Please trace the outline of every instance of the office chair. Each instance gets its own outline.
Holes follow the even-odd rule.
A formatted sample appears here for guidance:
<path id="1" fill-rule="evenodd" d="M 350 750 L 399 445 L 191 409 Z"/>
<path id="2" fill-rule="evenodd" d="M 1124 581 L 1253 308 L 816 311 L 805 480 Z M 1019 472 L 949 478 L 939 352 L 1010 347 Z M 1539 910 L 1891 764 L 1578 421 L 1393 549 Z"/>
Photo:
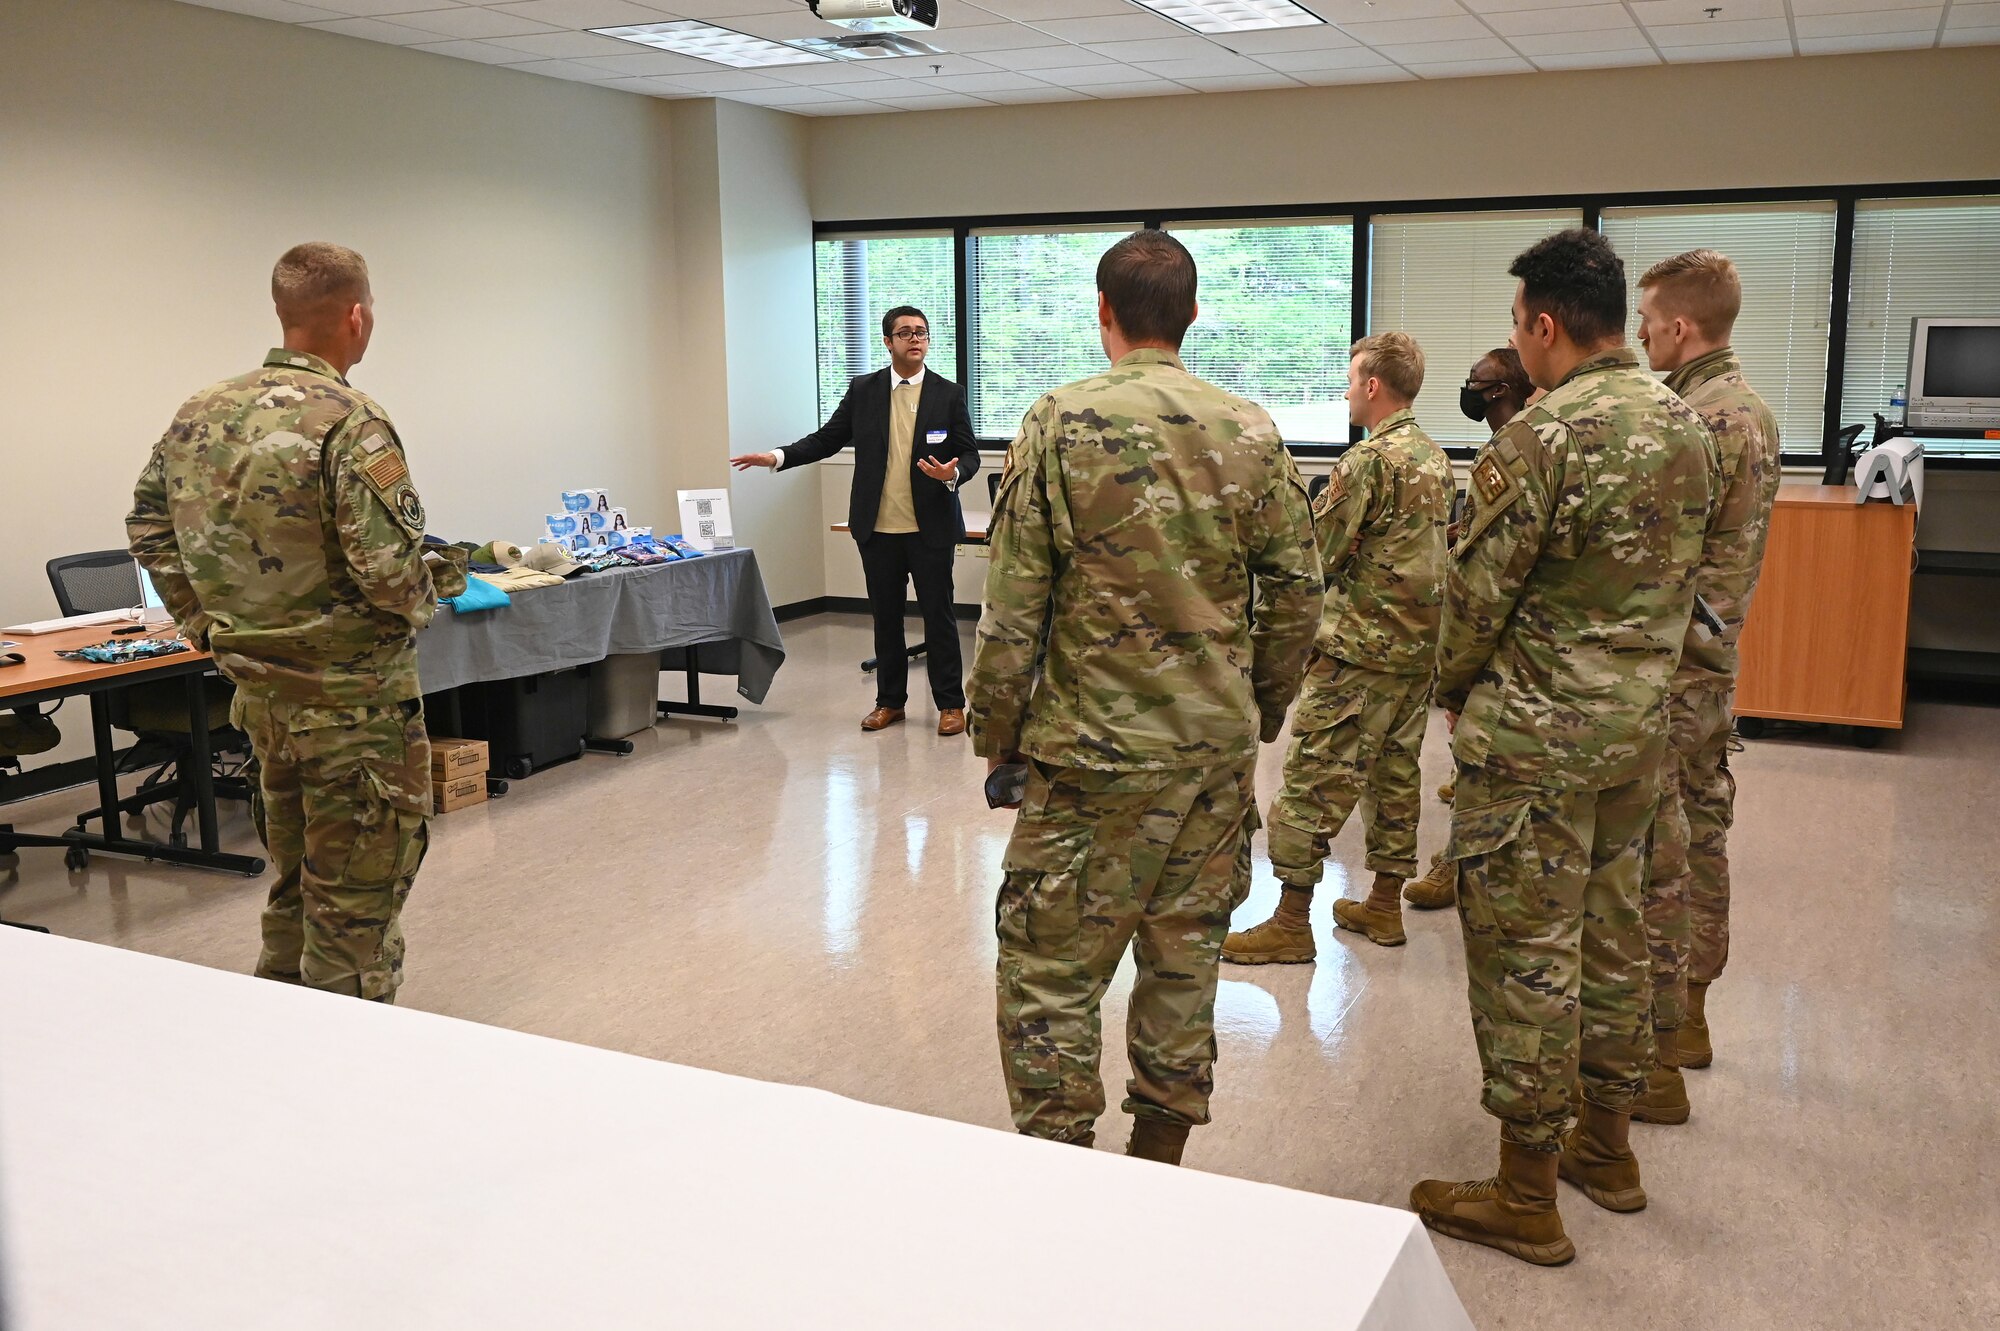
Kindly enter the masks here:
<path id="1" fill-rule="evenodd" d="M 1821 484 L 1829 486 L 1840 486 L 1847 483 L 1859 439 L 1866 427 L 1860 424 L 1843 427 L 1822 449 L 1824 467 Z M 1877 414 L 1877 443 L 1881 443 L 1884 430 L 1883 418 Z"/>
<path id="2" fill-rule="evenodd" d="M 133 795 L 121 800 L 112 814 L 99 807 L 78 816 L 79 830 L 93 817 L 105 820 L 107 835 L 117 835 L 116 814 L 139 816 L 147 807 L 170 799 L 175 801 L 169 844 L 185 845 L 184 822 L 194 806 L 193 785 L 181 768 L 192 756 L 184 681 L 162 680 L 110 691 L 107 699 L 110 724 L 145 741 L 128 755 L 132 771 L 159 762 Z M 125 549 L 74 554 L 49 561 L 46 567 L 62 616 L 86 614 L 140 606 L 142 597 L 135 560 Z M 234 686 L 218 675 L 202 676 L 211 722 L 210 753 L 249 756 L 248 738 L 227 724 Z M 249 783 L 240 775 L 224 775 L 213 783 L 217 798 L 250 799 Z"/>

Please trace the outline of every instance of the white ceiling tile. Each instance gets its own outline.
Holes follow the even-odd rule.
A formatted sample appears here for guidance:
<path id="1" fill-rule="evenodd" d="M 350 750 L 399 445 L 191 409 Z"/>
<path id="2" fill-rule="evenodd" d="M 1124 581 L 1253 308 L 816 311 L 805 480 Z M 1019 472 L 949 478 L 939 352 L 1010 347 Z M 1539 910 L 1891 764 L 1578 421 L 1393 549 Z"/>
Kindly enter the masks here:
<path id="1" fill-rule="evenodd" d="M 1748 43 L 1789 42 L 1791 33 L 1784 19 L 1718 20 L 1706 23 L 1647 25 L 1646 31 L 1661 48 L 1743 44 Z"/>
<path id="2" fill-rule="evenodd" d="M 487 6 L 501 13 L 548 23 L 559 27 L 576 29 L 667 21 L 681 16 L 626 0 L 524 0 L 524 2 Z"/>
<path id="3" fill-rule="evenodd" d="M 1923 33 L 1935 36 L 1943 11 L 1941 6 L 1927 9 L 1907 9 L 1828 15 L 1804 15 L 1794 19 L 1798 38 L 1826 38 L 1862 35 Z"/>
<path id="4" fill-rule="evenodd" d="M 1198 58 L 1138 62 L 1138 66 L 1164 78 L 1177 80 L 1200 78 L 1259 77 L 1270 73 L 1269 68 L 1251 59 L 1219 51 L 1207 56 Z"/>
<path id="5" fill-rule="evenodd" d="M 1540 63 L 1543 56 L 1574 54 L 1595 51 L 1649 49 L 1635 28 L 1624 31 L 1587 30 L 1578 32 L 1562 32 L 1516 37 L 1510 40 L 1518 51 Z"/>
<path id="6" fill-rule="evenodd" d="M 866 60 L 789 65 L 761 68 L 759 72 L 772 78 L 796 85 L 827 87 L 870 81 L 879 81 L 899 86 L 900 81 L 887 78 L 870 67 L 878 61 Z"/>
<path id="7" fill-rule="evenodd" d="M 1505 37 L 1590 31 L 1635 30 L 1621 5 L 1599 4 L 1560 9 L 1521 11 L 1492 15 L 1486 21 L 1494 31 Z"/>
<path id="8" fill-rule="evenodd" d="M 1129 14 L 1133 7 L 1123 0 L 984 0 L 975 7 L 999 17 L 1018 21 L 1035 22 L 1042 20 Z"/>
<path id="9" fill-rule="evenodd" d="M 874 78 L 866 81 L 840 83 L 823 90 L 842 96 L 870 100 L 877 100 L 888 97 L 904 97 L 922 94 L 922 85 L 904 79 Z"/>
<path id="10" fill-rule="evenodd" d="M 1981 3 L 1977 4 L 1953 3 L 1947 16 L 1947 29 L 1962 29 L 2000 26 L 2000 3 Z"/>
<path id="11" fill-rule="evenodd" d="M 332 11 L 338 16 L 361 17 L 378 17 L 385 14 L 440 9 L 456 7 L 448 0 L 379 0 L 312 0 L 312 7 Z"/>
<path id="12" fill-rule="evenodd" d="M 1099 87 L 1132 82 L 1163 82 L 1158 76 L 1139 68 L 1112 63 L 1084 68 L 1068 68 L 1040 72 L 1035 76 L 1058 86 L 1071 87 L 1089 91 Z"/>
<path id="13" fill-rule="evenodd" d="M 1175 80 L 1203 92 L 1230 92 L 1299 87 L 1299 83 L 1291 77 L 1273 72 L 1267 72 L 1262 74 L 1244 75 L 1225 77 L 1192 77 Z"/>
<path id="14" fill-rule="evenodd" d="M 1947 29 L 1939 44 L 1945 47 L 1953 47 L 2000 44 L 2000 26 L 1991 27 L 1956 29 Z"/>
<path id="15" fill-rule="evenodd" d="M 1662 53 L 1670 64 L 1783 58 L 1794 54 L 1791 43 L 1787 41 L 1764 41 L 1717 45 L 1662 47 Z"/>
<path id="16" fill-rule="evenodd" d="M 790 86 L 748 70 L 724 69 L 713 73 L 679 74 L 672 76 L 670 82 L 688 91 L 708 95 L 717 95 L 752 89 L 767 89 Z"/>
<path id="17" fill-rule="evenodd" d="M 1267 53 L 1287 53 L 1319 48 L 1344 46 L 1352 43 L 1339 28 L 1329 25 L 1218 35 L 1214 42 L 1231 50 L 1260 58 Z M 1354 7 L 1381 20 L 1461 15 L 1457 0 L 1383 0 L 1379 13 L 1358 3 Z"/>
<path id="18" fill-rule="evenodd" d="M 1382 44 L 1373 48 L 1393 61 L 1407 65 L 1517 58 L 1516 52 L 1500 39 L 1489 37 L 1438 42 Z"/>
<path id="19" fill-rule="evenodd" d="M 1795 15 L 1826 14 L 1865 11 L 1877 11 L 1903 7 L 1918 8 L 1934 6 L 1938 0 L 1791 0 L 1790 9 Z M 1953 11 L 1965 9 L 1965 5 L 1956 5 Z"/>
<path id="20" fill-rule="evenodd" d="M 1186 35 L 1187 30 L 1169 21 L 1132 8 L 1129 13 L 1115 16 L 1088 18 L 1069 18 L 1036 22 L 1034 26 L 1047 34 L 1078 43 L 1102 43 L 1159 39 Z"/>
<path id="21" fill-rule="evenodd" d="M 598 68 L 593 63 L 559 60 L 540 60 L 509 67 L 515 70 L 578 82 L 615 82 L 611 76 L 613 72 Z"/>
<path id="22" fill-rule="evenodd" d="M 1331 23 L 1343 25 L 1354 22 L 1370 22 L 1441 16 L 1464 12 L 1455 6 L 1442 6 L 1434 0 L 1317 0 L 1310 8 Z M 1279 34 L 1312 30 L 1302 28 L 1277 30 Z M 1571 4 L 1583 4 L 1586 0 L 1567 0 Z M 1604 0 L 1613 4 L 1617 0 Z"/>
<path id="23" fill-rule="evenodd" d="M 600 85 L 620 91 L 656 97 L 675 98 L 685 98 L 700 95 L 671 80 L 655 78 L 634 78 L 608 81 Z"/>
<path id="24" fill-rule="evenodd" d="M 394 15 L 393 22 L 447 38 L 480 39 L 552 33 L 561 31 L 551 25 L 482 8 L 461 6 L 453 9 Z"/>
<path id="25" fill-rule="evenodd" d="M 974 97 L 960 94 L 928 94 L 883 100 L 882 105 L 908 111 L 958 109 L 991 105 Z"/>
<path id="26" fill-rule="evenodd" d="M 730 26 L 732 20 L 749 15 L 767 15 L 793 6 L 782 0 L 656 0 L 648 0 L 649 7 L 670 11 L 670 18 L 696 19 L 713 22 L 723 26 Z M 796 8 L 805 8 L 803 0 L 799 0 Z"/>
<path id="27" fill-rule="evenodd" d="M 472 40 L 457 40 L 422 44 L 409 48 L 488 64 L 509 65 L 529 62 L 536 58 L 525 53 L 490 43 Z"/>
<path id="28" fill-rule="evenodd" d="M 982 26 L 946 29 L 922 37 L 928 43 L 946 50 L 971 53 L 1029 48 L 1061 44 L 1061 40 L 1026 25 L 1012 22 L 999 22 Z"/>
<path id="29" fill-rule="evenodd" d="M 1063 43 L 1056 46 L 1021 50 L 986 51 L 981 57 L 996 66 L 1017 70 L 1036 71 L 1047 69 L 1083 67 L 1117 63 L 1083 47 Z"/>
<path id="30" fill-rule="evenodd" d="M 1090 90 L 1090 95 L 1099 99 L 1124 99 L 1179 95 L 1192 95 L 1194 90 L 1183 85 L 1165 79 L 1105 85 Z"/>
<path id="31" fill-rule="evenodd" d="M 1631 50 L 1538 55 L 1534 57 L 1534 63 L 1543 70 L 1562 70 L 1621 67 L 1661 64 L 1661 58 L 1650 47 L 1629 49 Z"/>
<path id="32" fill-rule="evenodd" d="M 1342 25 L 1349 35 L 1370 46 L 1379 46 L 1386 43 L 1424 42 L 1489 37 L 1491 32 L 1477 19 L 1464 14 L 1454 17 L 1444 17 Z"/>
<path id="33" fill-rule="evenodd" d="M 989 73 L 922 78 L 913 82 L 939 91 L 984 96 L 991 92 L 1050 88 L 1050 84 L 1026 75 L 1008 71 L 997 71 Z"/>
<path id="34" fill-rule="evenodd" d="M 965 75 L 995 72 L 996 66 L 983 60 L 961 55 L 947 54 L 873 59 L 864 63 L 879 77 L 918 78 Z"/>
<path id="35" fill-rule="evenodd" d="M 1478 14 L 1488 14 L 1502 12 L 1515 12 L 1525 10 L 1573 7 L 1578 0 L 1460 0 L 1466 9 Z"/>
<path id="36" fill-rule="evenodd" d="M 1022 90 L 998 91 L 981 94 L 983 100 L 999 104 L 1035 104 L 1051 102 L 1085 101 L 1092 100 L 1088 94 L 1076 89 L 1045 86 L 1036 91 Z"/>
<path id="37" fill-rule="evenodd" d="M 875 103 L 848 100 L 839 102 L 825 102 L 793 106 L 785 108 L 788 114 L 822 117 L 879 114 L 889 113 L 894 109 Z"/>
<path id="38" fill-rule="evenodd" d="M 290 23 L 300 23 L 341 17 L 339 11 L 288 0 L 187 0 L 187 2 L 209 8 Z"/>
<path id="39" fill-rule="evenodd" d="M 712 73 L 726 67 L 714 62 L 666 51 L 648 51 L 635 47 L 630 53 L 607 56 L 588 56 L 587 63 L 602 72 L 627 77 L 655 76 L 680 77 L 684 75 Z M 634 44 L 620 43 L 626 47 Z"/>
<path id="40" fill-rule="evenodd" d="M 1131 64 L 1182 59 L 1196 59 L 1228 52 L 1200 37 L 1186 37 L 1124 42 L 1090 42 L 1089 48 L 1118 62 Z"/>
<path id="41" fill-rule="evenodd" d="M 1801 35 L 1797 41 L 1801 55 L 1822 55 L 1908 49 L 1928 49 L 1936 42 L 1935 30 L 1919 32 L 1873 33 L 1811 38 Z"/>
<path id="42" fill-rule="evenodd" d="M 1410 70 L 1420 78 L 1430 79 L 1491 76 L 1535 72 L 1535 67 L 1519 57 L 1477 60 L 1433 64 L 1409 65 Z"/>
<path id="43" fill-rule="evenodd" d="M 375 19 L 365 18 L 347 18 L 302 25 L 315 30 L 395 45 L 413 45 L 434 42 L 437 35 Z"/>
<path id="44" fill-rule="evenodd" d="M 1267 66 L 1295 77 L 1302 77 L 1306 72 L 1355 68 L 1377 63 L 1386 63 L 1380 56 L 1367 48 L 1355 45 L 1346 48 L 1268 55 L 1259 58 Z"/>
<path id="45" fill-rule="evenodd" d="M 1639 0 L 1638 0 L 1633 0 L 1629 7 L 1639 24 L 1650 27 L 1674 24 L 1695 25 L 1753 19 L 1784 19 L 1788 11 L 1784 0 Z M 1708 7 L 1720 6 L 1721 13 L 1712 20 L 1705 12 Z M 1875 8 L 1887 7 L 1878 3 Z"/>
<path id="46" fill-rule="evenodd" d="M 1300 71 L 1290 75 L 1300 82 L 1312 86 L 1332 86 L 1348 84 L 1405 81 L 1413 80 L 1415 76 L 1392 63 L 1378 59 L 1377 63 L 1343 69 Z"/>
<path id="47" fill-rule="evenodd" d="M 803 104 L 823 103 L 830 100 L 823 90 L 791 86 L 778 88 L 745 90 L 731 93 L 729 99 L 766 107 L 788 107 Z"/>
<path id="48" fill-rule="evenodd" d="M 524 52 L 534 57 L 545 58 L 616 57 L 644 53 L 646 49 L 637 44 L 580 31 L 561 31 L 550 33 L 492 38 L 493 44 Z"/>

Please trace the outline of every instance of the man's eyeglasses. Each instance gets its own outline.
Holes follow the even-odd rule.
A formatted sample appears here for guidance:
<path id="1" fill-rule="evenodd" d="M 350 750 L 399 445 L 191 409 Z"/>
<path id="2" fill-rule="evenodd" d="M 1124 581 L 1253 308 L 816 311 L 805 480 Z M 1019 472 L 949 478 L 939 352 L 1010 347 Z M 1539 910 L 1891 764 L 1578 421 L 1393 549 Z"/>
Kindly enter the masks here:
<path id="1" fill-rule="evenodd" d="M 930 339 L 931 335 L 928 329 L 918 328 L 898 328 L 892 334 L 893 338 L 900 341 L 919 342 L 926 342 Z"/>

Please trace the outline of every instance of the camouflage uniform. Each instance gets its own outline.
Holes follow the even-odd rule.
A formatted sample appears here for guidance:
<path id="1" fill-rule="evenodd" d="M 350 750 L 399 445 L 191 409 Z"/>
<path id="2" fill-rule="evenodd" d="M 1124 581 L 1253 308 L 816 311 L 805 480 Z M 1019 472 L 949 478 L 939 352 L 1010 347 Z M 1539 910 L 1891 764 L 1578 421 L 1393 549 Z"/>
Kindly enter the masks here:
<path id="1" fill-rule="evenodd" d="M 1445 549 L 1444 533 L 1453 486 L 1449 462 L 1405 409 L 1388 417 L 1337 461 L 1314 516 L 1328 590 L 1314 654 L 1292 723 L 1293 743 L 1284 768 L 1284 790 L 1273 805 L 1267 828 L 1272 866 L 1281 882 L 1302 887 L 1317 885 L 1329 847 L 1364 792 L 1371 796 L 1372 813 L 1367 826 L 1367 867 L 1406 878 L 1415 873 L 1417 824 L 1421 800 L 1419 762 L 1436 651 Z"/>
<path id="2" fill-rule="evenodd" d="M 1691 622 L 1668 702 L 1669 749 L 1662 766 L 1661 795 L 1645 909 L 1654 988 L 1653 1021 L 1661 1032 L 1678 1030 L 1686 1014 L 1687 984 L 1713 982 L 1727 959 L 1729 885 L 1725 837 L 1733 818 L 1734 781 L 1726 764 L 1733 719 L 1730 706 L 1738 664 L 1738 643 L 1760 569 L 1780 473 L 1778 429 L 1773 414 L 1746 381 L 1734 351 L 1724 347 L 1689 362 L 1670 374 L 1665 383 L 1701 416 L 1714 441 L 1719 458 L 1722 489 L 1696 577 L 1696 590 L 1725 626 L 1719 636 Z"/>
<path id="3" fill-rule="evenodd" d="M 139 479 L 127 524 L 134 555 L 149 569 L 168 608 L 190 639 L 206 647 L 238 691 L 231 719 L 248 733 L 259 765 L 264 837 L 278 875 L 265 913 L 258 975 L 393 1002 L 401 967 L 400 909 L 427 845 L 429 749 L 420 709 L 415 634 L 435 613 L 436 591 L 421 548 L 425 516 L 395 432 L 383 410 L 316 356 L 279 349 L 269 353 L 261 370 L 212 386 L 184 404 Z"/>
<path id="4" fill-rule="evenodd" d="M 1554 1150 L 1572 1113 L 1567 1093 L 1580 1074 L 1585 1097 L 1610 1111 L 1624 1111 L 1639 1092 L 1653 1056 L 1641 897 L 1665 735 L 1663 705 L 1692 609 L 1694 572 L 1709 514 L 1715 451 L 1697 416 L 1621 348 L 1588 358 L 1484 446 L 1472 469 L 1471 504 L 1447 576 L 1436 688 L 1440 705 L 1459 715 L 1454 737 L 1457 785 L 1448 855 L 1459 867 L 1458 899 L 1486 1110 L 1502 1120 L 1503 1139 L 1534 1150 Z"/>
<path id="5" fill-rule="evenodd" d="M 1125 1108 L 1134 1115 L 1181 1125 L 1206 1123 L 1214 1057 L 1213 1008 L 1219 949 L 1234 905 L 1255 814 L 1251 779 L 1258 740 L 1276 738 L 1294 694 L 1321 607 L 1321 577 L 1304 486 L 1267 413 L 1188 374 L 1172 352 L 1142 348 L 1103 373 L 1043 396 L 1026 415 L 998 487 L 986 597 L 968 689 L 974 749 L 984 757 L 1019 752 L 1033 761 L 1030 783 L 1007 851 L 996 909 L 999 1038 L 1015 1124 L 1023 1133 L 1086 1142 L 1105 1103 L 1098 1072 L 1100 1000 L 1129 942 L 1138 962 L 1127 1030 L 1133 1075 Z"/>

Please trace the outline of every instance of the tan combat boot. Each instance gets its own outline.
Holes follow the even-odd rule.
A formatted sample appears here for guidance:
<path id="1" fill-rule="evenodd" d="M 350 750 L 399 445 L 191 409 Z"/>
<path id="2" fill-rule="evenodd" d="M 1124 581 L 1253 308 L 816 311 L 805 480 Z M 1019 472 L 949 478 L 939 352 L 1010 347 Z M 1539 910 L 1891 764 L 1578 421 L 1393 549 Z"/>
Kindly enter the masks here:
<path id="1" fill-rule="evenodd" d="M 1342 899 L 1335 902 L 1332 910 L 1336 927 L 1359 933 L 1378 945 L 1390 947 L 1403 945 L 1407 940 L 1400 914 L 1401 879 L 1395 875 L 1377 873 L 1368 898 L 1361 901 Z"/>
<path id="2" fill-rule="evenodd" d="M 1524 1261 L 1543 1266 L 1566 1265 L 1576 1253 L 1564 1230 L 1556 1202 L 1557 1152 L 1539 1151 L 1502 1139 L 1498 1174 L 1492 1178 L 1455 1183 L 1441 1180 L 1425 1180 L 1412 1189 L 1411 1206 L 1426 1227 L 1450 1237 L 1495 1248 Z"/>
<path id="3" fill-rule="evenodd" d="M 1630 1114 L 1614 1112 L 1585 1100 L 1580 1119 L 1565 1140 L 1559 1162 L 1560 1177 L 1582 1190 L 1595 1204 L 1615 1212 L 1627 1213 L 1643 1210 L 1648 1202 L 1641 1181 L 1638 1161 L 1629 1146 Z"/>
<path id="4" fill-rule="evenodd" d="M 1644 1090 L 1634 1103 L 1631 1116 L 1635 1121 L 1660 1125 L 1684 1125 L 1692 1114 L 1684 1079 L 1677 1064 L 1678 1029 L 1656 1031 L 1657 1066 L 1648 1073 Z"/>
<path id="5" fill-rule="evenodd" d="M 1429 870 L 1425 876 L 1408 884 L 1403 893 L 1403 899 L 1416 909 L 1433 910 L 1454 906 L 1456 899 L 1456 862 L 1446 860 L 1440 852 L 1434 859 Z"/>
<path id="6" fill-rule="evenodd" d="M 1271 919 L 1246 931 L 1231 933 L 1225 938 L 1221 954 L 1222 960 L 1239 964 L 1308 963 L 1316 959 L 1316 947 L 1308 919 L 1313 888 L 1286 885 L 1282 891 L 1279 905 Z"/>
<path id="7" fill-rule="evenodd" d="M 1145 1159 L 1176 1166 L 1180 1165 L 1190 1126 L 1184 1123 L 1172 1123 L 1154 1118 L 1136 1117 L 1125 1154 L 1131 1157 Z"/>
<path id="8" fill-rule="evenodd" d="M 1677 1065 L 1681 1068 L 1706 1068 L 1713 1062 L 1713 1052 L 1708 1024 L 1705 1015 L 1705 1001 L 1709 983 L 1691 981 L 1688 985 L 1688 1004 L 1685 1018 L 1677 1038 Z"/>

